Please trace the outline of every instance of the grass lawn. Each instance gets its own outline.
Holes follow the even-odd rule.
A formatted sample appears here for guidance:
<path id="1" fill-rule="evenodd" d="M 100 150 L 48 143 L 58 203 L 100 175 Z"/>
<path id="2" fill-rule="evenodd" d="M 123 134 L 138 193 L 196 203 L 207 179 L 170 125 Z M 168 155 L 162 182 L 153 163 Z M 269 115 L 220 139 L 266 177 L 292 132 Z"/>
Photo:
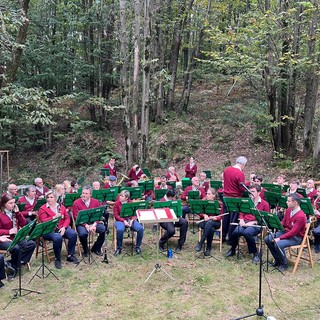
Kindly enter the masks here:
<path id="1" fill-rule="evenodd" d="M 28 284 L 40 264 L 40 258 L 32 259 L 32 271 L 23 270 L 22 288 L 41 291 L 42 294 L 30 294 L 16 299 L 3 311 L 13 295 L 12 289 L 18 287 L 18 278 L 1 288 L 0 319 L 135 319 L 232 319 L 249 314 L 254 313 L 258 305 L 259 265 L 251 264 L 251 258 L 247 254 L 239 259 L 225 259 L 224 255 L 229 247 L 225 244 L 221 255 L 215 245 L 212 254 L 221 262 L 212 258 L 196 259 L 198 255 L 194 250 L 197 240 L 197 236 L 188 231 L 187 242 L 182 252 L 169 261 L 165 256 L 160 255 L 159 262 L 164 269 L 175 278 L 173 282 L 164 272 L 157 272 L 145 283 L 147 277 L 153 269 L 157 260 L 155 248 L 155 237 L 147 226 L 143 244 L 143 257 L 122 255 L 115 258 L 111 246 L 110 235 L 108 239 L 108 252 L 109 264 L 102 263 L 100 257 L 96 259 L 97 264 L 89 265 L 82 263 L 77 267 L 64 262 L 62 270 L 56 270 L 52 262 L 48 267 L 58 276 L 59 282 L 51 275 L 44 279 L 36 278 Z M 296 275 L 291 275 L 292 267 L 283 275 L 277 271 L 263 272 L 262 287 L 262 302 L 265 314 L 274 316 L 277 320 L 288 319 L 292 320 L 309 319 L 319 319 L 319 305 L 316 298 L 320 296 L 319 259 L 314 253 L 315 267 L 312 271 L 304 261 L 298 268 Z M 125 250 L 130 252 L 130 241 L 126 240 Z M 174 249 L 176 239 L 170 243 Z"/>

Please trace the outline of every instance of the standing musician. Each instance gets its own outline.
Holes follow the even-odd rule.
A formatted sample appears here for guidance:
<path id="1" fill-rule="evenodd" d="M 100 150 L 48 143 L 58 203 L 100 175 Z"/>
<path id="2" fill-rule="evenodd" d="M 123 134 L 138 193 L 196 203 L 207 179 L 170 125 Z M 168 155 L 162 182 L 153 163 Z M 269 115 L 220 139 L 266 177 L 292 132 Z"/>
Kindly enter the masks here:
<path id="1" fill-rule="evenodd" d="M 159 250 L 164 251 L 164 247 L 167 242 L 170 238 L 174 236 L 175 232 L 175 227 L 180 227 L 180 235 L 177 246 L 175 250 L 176 252 L 180 252 L 186 240 L 186 236 L 188 227 L 188 223 L 186 219 L 181 217 L 179 217 L 179 221 L 173 223 L 173 222 L 160 223 L 161 227 L 167 231 L 162 235 L 162 236 L 159 241 Z M 175 197 L 175 191 L 172 189 L 168 189 L 165 195 L 160 201 L 164 202 L 165 201 L 172 201 Z"/>
<path id="2" fill-rule="evenodd" d="M 205 172 L 201 172 L 199 178 L 199 186 L 205 189 L 206 193 L 208 189 L 209 189 L 210 185 L 209 181 L 207 181 L 207 176 Z"/>
<path id="3" fill-rule="evenodd" d="M 177 173 L 175 171 L 175 167 L 171 166 L 168 168 L 168 172 L 166 174 L 167 179 L 170 181 L 180 182 L 179 181 L 179 179 Z"/>
<path id="4" fill-rule="evenodd" d="M 97 221 L 90 225 L 84 224 L 76 226 L 80 241 L 84 251 L 83 254 L 86 258 L 89 252 L 88 241 L 88 237 L 89 233 L 98 233 L 98 237 L 96 241 L 91 248 L 91 252 L 101 256 L 103 255 L 101 249 L 103 244 L 105 240 L 105 226 Z M 74 201 L 72 209 L 74 221 L 76 221 L 78 214 L 80 210 L 86 210 L 100 207 L 100 204 L 98 200 L 91 197 L 92 192 L 90 186 L 85 186 L 82 191 L 81 198 Z"/>
<path id="5" fill-rule="evenodd" d="M 17 202 L 18 203 L 24 203 L 26 204 L 23 211 L 21 212 L 26 219 L 29 224 L 32 221 L 36 218 L 37 212 L 33 210 L 37 202 L 36 197 L 36 187 L 32 185 L 31 185 L 25 189 L 25 196 L 19 198 Z"/>
<path id="6" fill-rule="evenodd" d="M 200 214 L 200 219 L 204 220 L 199 223 L 199 227 L 204 230 L 203 231 L 202 237 L 195 248 L 195 251 L 200 252 L 205 241 L 207 241 L 207 247 L 205 251 L 205 256 L 210 256 L 211 249 L 212 247 L 212 243 L 214 235 L 214 231 L 220 228 L 221 224 L 221 221 L 223 216 L 217 216 L 204 214 Z M 213 188 L 209 188 L 206 193 L 206 197 L 202 200 L 218 200 L 219 197 L 216 190 Z M 219 202 L 221 210 L 221 214 L 223 214 L 223 210 L 222 205 L 219 200 Z"/>
<path id="7" fill-rule="evenodd" d="M 39 177 L 34 180 L 36 188 L 36 199 L 44 199 L 45 197 L 45 193 L 49 191 L 49 189 L 45 186 L 44 186 L 42 178 L 39 178 Z"/>
<path id="8" fill-rule="evenodd" d="M 112 176 L 117 176 L 117 168 L 115 164 L 115 158 L 110 158 L 109 163 L 104 164 L 103 168 L 109 169 L 109 175 Z"/>
<path id="9" fill-rule="evenodd" d="M 1 196 L 0 205 L 0 236 L 6 236 L 11 240 L 13 240 L 19 229 L 27 224 L 25 217 L 20 213 L 18 208 L 15 203 L 15 199 L 9 194 L 5 194 Z M 17 272 L 17 269 L 21 267 L 21 264 L 25 264 L 29 262 L 36 246 L 35 242 L 31 240 L 23 240 L 18 244 L 13 247 L 10 252 L 11 254 L 11 259 L 8 264 L 15 270 L 11 277 L 14 278 Z M 0 242 L 0 250 L 8 250 L 11 241 L 6 241 L 4 242 Z"/>
<path id="10" fill-rule="evenodd" d="M 66 209 L 63 205 L 58 204 L 57 199 L 57 194 L 50 190 L 45 195 L 47 203 L 41 206 L 38 212 L 38 218 L 40 222 L 45 222 L 53 219 L 58 217 L 62 217 L 61 218 L 55 231 L 47 234 L 43 235 L 43 238 L 53 242 L 53 248 L 55 256 L 55 260 L 54 264 L 57 269 L 61 269 L 61 253 L 63 238 L 68 239 L 68 246 L 67 250 L 68 252 L 67 261 L 77 264 L 79 263 L 78 259 L 74 256 L 75 252 L 75 248 L 77 240 L 77 234 L 74 230 L 70 228 L 70 219 Z"/>
<path id="11" fill-rule="evenodd" d="M 247 162 L 247 159 L 243 156 L 241 156 L 236 159 L 236 165 L 228 167 L 224 170 L 223 177 L 223 196 L 225 197 L 236 198 L 241 197 L 244 190 L 241 185 L 241 183 L 245 184 L 245 176 L 243 172 Z M 225 241 L 227 234 L 229 239 L 230 239 L 232 233 L 235 227 L 229 224 L 238 221 L 238 212 L 231 212 L 227 215 L 223 216 L 223 241 Z M 224 212 L 227 212 L 227 209 L 224 205 Z"/>
<path id="12" fill-rule="evenodd" d="M 278 268 L 281 272 L 286 270 L 288 267 L 288 262 L 285 253 L 285 248 L 290 246 L 297 245 L 301 244 L 305 233 L 306 217 L 305 213 L 301 210 L 300 205 L 301 199 L 297 193 L 289 195 L 287 199 L 287 204 L 288 208 L 285 212 L 284 217 L 281 222 L 285 230 L 283 231 L 277 231 L 274 236 L 269 235 L 265 238 L 265 242 L 269 249 L 275 260 L 273 266 Z"/>
<path id="13" fill-rule="evenodd" d="M 313 231 L 314 235 L 314 242 L 315 248 L 314 246 L 315 253 L 320 253 L 320 210 L 320 186 L 318 186 L 316 190 L 317 190 L 316 196 L 317 195 L 316 199 L 313 199 L 313 202 L 314 212 L 317 219 L 316 224 L 316 226 Z"/>
<path id="14" fill-rule="evenodd" d="M 124 203 L 131 202 L 130 197 L 130 192 L 126 190 L 121 191 L 117 200 L 114 205 L 114 210 L 115 226 L 116 232 L 117 248 L 115 252 L 114 251 L 114 256 L 121 254 L 123 242 L 123 235 L 126 228 L 130 228 L 132 230 L 137 232 L 136 249 L 135 249 L 137 254 L 141 254 L 141 246 L 143 238 L 144 230 L 142 225 L 138 221 L 136 216 L 133 216 L 124 218 L 120 217 L 123 202 Z"/>
<path id="15" fill-rule="evenodd" d="M 199 179 L 198 177 L 194 177 L 191 179 L 192 185 L 187 187 L 186 188 L 181 196 L 181 199 L 185 201 L 188 201 L 188 192 L 191 191 L 199 191 L 199 198 L 201 199 L 205 198 L 206 194 L 205 190 L 199 186 Z M 183 218 L 185 218 L 187 214 L 191 212 L 190 209 L 191 208 L 187 205 L 184 205 L 182 209 L 182 214 Z"/>
<path id="16" fill-rule="evenodd" d="M 252 263 L 258 263 L 260 260 L 259 254 L 256 247 L 255 237 L 262 232 L 262 228 L 257 225 L 256 217 L 252 214 L 244 213 L 240 212 L 239 217 L 239 224 L 234 230 L 231 235 L 230 241 L 231 243 L 231 249 L 227 252 L 226 257 L 234 256 L 239 239 L 240 236 L 244 236 L 246 240 L 248 248 L 249 254 L 253 254 Z M 261 186 L 258 184 L 254 184 L 250 186 L 251 197 L 254 203 L 254 205 L 259 211 L 263 211 L 270 212 L 270 207 L 268 203 L 260 197 L 261 191 Z"/>
<path id="17" fill-rule="evenodd" d="M 185 177 L 188 178 L 192 179 L 192 178 L 196 176 L 197 170 L 197 165 L 196 165 L 194 157 L 191 156 L 188 164 L 186 165 L 185 170 L 186 174 Z"/>

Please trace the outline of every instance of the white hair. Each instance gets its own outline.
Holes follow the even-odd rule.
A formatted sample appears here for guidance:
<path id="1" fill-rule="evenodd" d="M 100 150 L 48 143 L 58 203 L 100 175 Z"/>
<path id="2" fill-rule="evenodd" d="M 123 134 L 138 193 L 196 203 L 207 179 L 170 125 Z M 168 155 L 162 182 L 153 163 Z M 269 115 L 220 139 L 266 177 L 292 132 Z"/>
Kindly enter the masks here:
<path id="1" fill-rule="evenodd" d="M 236 159 L 236 163 L 239 164 L 243 165 L 247 163 L 247 158 L 243 156 L 241 156 Z"/>

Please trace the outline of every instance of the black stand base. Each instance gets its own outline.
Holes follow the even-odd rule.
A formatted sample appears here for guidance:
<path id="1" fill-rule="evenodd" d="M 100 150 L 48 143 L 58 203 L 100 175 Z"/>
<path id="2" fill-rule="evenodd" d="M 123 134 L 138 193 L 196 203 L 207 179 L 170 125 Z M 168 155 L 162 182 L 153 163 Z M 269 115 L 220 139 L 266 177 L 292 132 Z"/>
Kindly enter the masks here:
<path id="1" fill-rule="evenodd" d="M 238 320 L 247 318 L 257 316 L 262 317 L 266 319 L 268 318 L 264 315 L 263 306 L 260 306 L 262 307 L 258 307 L 256 310 L 256 313 L 251 314 L 237 318 L 233 319 L 234 320 Z"/>
<path id="2" fill-rule="evenodd" d="M 59 278 L 43 263 L 38 269 L 29 282 L 29 285 L 33 279 L 37 276 L 37 277 L 42 279 L 47 278 L 51 273 L 59 282 Z M 48 272 L 46 275 L 45 272 L 45 268 Z M 41 271 L 41 275 L 37 274 Z"/>

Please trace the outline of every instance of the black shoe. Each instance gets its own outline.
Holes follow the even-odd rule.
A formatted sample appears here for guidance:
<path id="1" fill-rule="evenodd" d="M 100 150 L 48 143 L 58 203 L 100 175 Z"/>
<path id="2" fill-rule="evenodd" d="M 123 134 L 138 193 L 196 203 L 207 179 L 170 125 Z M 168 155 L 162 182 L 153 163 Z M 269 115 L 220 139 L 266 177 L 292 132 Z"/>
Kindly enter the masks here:
<path id="1" fill-rule="evenodd" d="M 226 253 L 225 257 L 227 257 L 225 258 L 231 257 L 235 255 L 235 251 L 231 249 Z"/>
<path id="2" fill-rule="evenodd" d="M 279 265 L 279 267 L 277 269 L 281 272 L 283 272 L 287 270 L 288 269 L 288 265 L 286 264 L 281 264 L 283 265 Z"/>
<path id="3" fill-rule="evenodd" d="M 140 247 L 137 247 L 136 249 L 136 253 L 139 254 L 143 253 L 142 252 Z"/>
<path id="4" fill-rule="evenodd" d="M 121 254 L 121 249 L 117 249 L 114 253 L 114 256 L 117 256 Z"/>
<path id="5" fill-rule="evenodd" d="M 73 255 L 71 255 L 67 257 L 67 261 L 72 263 L 77 264 L 79 263 L 79 260 Z"/>
<path id="6" fill-rule="evenodd" d="M 252 263 L 255 263 L 256 264 L 260 262 L 260 258 L 259 253 L 255 253 L 253 256 Z"/>
<path id="7" fill-rule="evenodd" d="M 275 268 L 280 266 L 280 264 L 277 260 L 272 263 L 271 262 L 271 266 Z"/>
<path id="8" fill-rule="evenodd" d="M 206 256 L 210 256 L 211 254 L 210 255 L 211 251 L 210 249 L 206 249 L 204 255 Z"/>
<path id="9" fill-rule="evenodd" d="M 163 252 L 165 250 L 164 245 L 159 243 L 159 251 Z"/>
<path id="10" fill-rule="evenodd" d="M 4 284 L 0 279 L 0 288 L 4 286 Z"/>
<path id="11" fill-rule="evenodd" d="M 202 244 L 199 242 L 195 248 L 196 253 L 197 252 L 200 252 L 202 249 Z"/>
<path id="12" fill-rule="evenodd" d="M 8 276 L 16 272 L 15 268 L 13 268 L 10 262 L 5 262 L 5 271 Z"/>
<path id="13" fill-rule="evenodd" d="M 91 252 L 99 256 L 103 256 L 103 253 L 99 250 L 100 251 L 96 250 L 91 250 Z"/>
<path id="14" fill-rule="evenodd" d="M 82 256 L 86 258 L 87 258 L 89 253 L 86 251 L 82 253 Z"/>
<path id="15" fill-rule="evenodd" d="M 182 248 L 182 246 L 180 245 L 178 245 L 175 250 L 176 254 L 177 253 L 181 252 Z"/>
<path id="16" fill-rule="evenodd" d="M 56 259 L 54 262 L 54 264 L 57 269 L 61 269 L 62 268 L 61 261 L 61 260 Z"/>

